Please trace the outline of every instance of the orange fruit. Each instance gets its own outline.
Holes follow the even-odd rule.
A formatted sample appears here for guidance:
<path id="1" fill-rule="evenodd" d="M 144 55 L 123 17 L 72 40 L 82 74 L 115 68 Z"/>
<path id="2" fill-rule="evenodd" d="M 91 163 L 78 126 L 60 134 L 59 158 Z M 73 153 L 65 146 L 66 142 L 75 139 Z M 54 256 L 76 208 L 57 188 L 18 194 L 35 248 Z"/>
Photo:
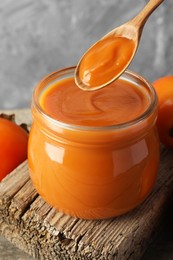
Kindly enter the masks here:
<path id="1" fill-rule="evenodd" d="M 28 138 L 28 134 L 23 128 L 16 124 L 16 123 L 4 118 L 0 117 L 0 181 L 21 163 L 25 160 L 27 159 L 27 150 Z"/>
<path id="2" fill-rule="evenodd" d="M 169 147 L 173 148 L 173 75 L 169 75 L 171 76 L 167 76 L 160 78 L 153 82 L 153 85 L 157 93 L 158 97 L 158 116 L 157 123 L 160 140 L 163 144 Z"/>

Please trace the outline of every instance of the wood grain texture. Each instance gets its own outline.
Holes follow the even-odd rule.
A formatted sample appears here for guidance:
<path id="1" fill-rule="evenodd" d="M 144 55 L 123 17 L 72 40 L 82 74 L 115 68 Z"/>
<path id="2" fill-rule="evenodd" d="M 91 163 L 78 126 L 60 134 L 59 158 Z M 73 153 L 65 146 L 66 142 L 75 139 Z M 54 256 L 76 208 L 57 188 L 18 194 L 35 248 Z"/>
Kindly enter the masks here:
<path id="1" fill-rule="evenodd" d="M 127 214 L 113 219 L 93 221 L 74 218 L 57 211 L 46 203 L 37 193 L 32 185 L 28 172 L 27 165 L 26 161 L 16 169 L 0 183 L 0 233 L 15 245 L 34 257 L 41 259 L 118 259 L 122 260 L 131 259 L 139 259 L 155 234 L 166 209 L 167 202 L 173 192 L 173 162 L 172 160 L 173 152 L 163 148 L 161 155 L 161 161 L 157 183 L 154 190 L 141 206 Z M 23 115 L 20 110 L 15 113 L 21 115 L 16 118 L 31 124 L 29 110 L 25 111 Z"/>

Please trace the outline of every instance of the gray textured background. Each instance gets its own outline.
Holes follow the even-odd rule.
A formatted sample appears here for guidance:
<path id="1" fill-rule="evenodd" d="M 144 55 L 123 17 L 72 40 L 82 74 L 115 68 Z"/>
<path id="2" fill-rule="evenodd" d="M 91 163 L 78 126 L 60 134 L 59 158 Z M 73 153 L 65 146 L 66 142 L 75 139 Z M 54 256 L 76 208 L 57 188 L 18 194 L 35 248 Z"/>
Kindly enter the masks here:
<path id="1" fill-rule="evenodd" d="M 0 0 L 0 108 L 8 108 L 29 107 L 32 91 L 34 87 L 41 78 L 47 74 L 63 67 L 75 65 L 82 54 L 93 43 L 110 30 L 134 17 L 139 11 L 148 1 L 144 0 L 42 0 Z M 173 74 L 173 0 L 166 0 L 152 15 L 145 26 L 140 46 L 133 62 L 129 68 L 144 76 L 151 82 L 158 77 L 169 74 Z"/>

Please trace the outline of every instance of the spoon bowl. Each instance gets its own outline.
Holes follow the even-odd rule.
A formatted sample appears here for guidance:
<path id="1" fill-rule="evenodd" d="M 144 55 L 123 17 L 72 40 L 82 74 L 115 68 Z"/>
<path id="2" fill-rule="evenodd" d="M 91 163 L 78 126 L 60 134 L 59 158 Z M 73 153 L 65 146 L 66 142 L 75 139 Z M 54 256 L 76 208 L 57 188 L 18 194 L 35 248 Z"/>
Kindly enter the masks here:
<path id="1" fill-rule="evenodd" d="M 142 33 L 143 28 L 147 20 L 151 14 L 164 0 L 150 0 L 149 2 L 138 15 L 131 20 L 124 24 L 114 29 L 107 34 L 94 44 L 88 50 L 82 57 L 77 65 L 75 73 L 75 81 L 78 87 L 84 90 L 93 91 L 104 87 L 108 85 L 118 78 L 126 69 L 132 61 L 137 50 Z M 118 44 L 115 42 L 118 41 Z"/>

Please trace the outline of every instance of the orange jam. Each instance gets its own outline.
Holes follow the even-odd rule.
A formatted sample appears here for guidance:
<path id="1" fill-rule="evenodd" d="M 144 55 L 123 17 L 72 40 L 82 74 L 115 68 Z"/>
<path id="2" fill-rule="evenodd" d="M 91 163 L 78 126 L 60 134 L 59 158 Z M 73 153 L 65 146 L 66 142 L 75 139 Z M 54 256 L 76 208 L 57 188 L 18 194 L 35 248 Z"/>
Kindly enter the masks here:
<path id="1" fill-rule="evenodd" d="M 119 37 L 110 35 L 111 36 L 100 41 L 93 45 L 84 56 L 81 61 L 79 69 L 79 77 L 82 82 L 86 85 L 91 87 L 95 87 L 106 83 L 110 81 L 117 75 L 121 72 L 124 67 L 128 64 L 130 59 L 134 55 L 135 47 L 134 41 L 125 37 Z"/>
<path id="2" fill-rule="evenodd" d="M 101 219 L 116 216 L 129 211 L 141 203 L 151 191 L 156 180 L 159 157 L 159 142 L 155 125 L 157 114 L 157 99 L 153 87 L 141 77 L 131 72 L 126 71 L 118 80 L 107 87 L 93 92 L 86 92 L 81 90 L 75 85 L 73 76 L 75 68 L 68 68 L 52 74 L 43 79 L 34 90 L 32 105 L 33 124 L 31 130 L 29 139 L 28 158 L 31 179 L 39 194 L 50 204 L 59 210 L 70 215 L 86 219 Z"/>
<path id="3" fill-rule="evenodd" d="M 40 104 L 46 113 L 53 118 L 65 123 L 78 125 L 91 126 L 100 126 L 115 125 L 123 123 L 130 121 L 144 113 L 147 108 L 149 104 L 149 98 L 146 91 L 145 92 L 129 82 L 124 83 L 123 79 L 119 79 L 111 84 L 107 88 L 103 88 L 97 91 L 87 92 L 83 91 L 76 86 L 73 76 L 72 78 L 67 78 L 53 84 L 47 89 L 44 92 L 40 98 Z"/>

